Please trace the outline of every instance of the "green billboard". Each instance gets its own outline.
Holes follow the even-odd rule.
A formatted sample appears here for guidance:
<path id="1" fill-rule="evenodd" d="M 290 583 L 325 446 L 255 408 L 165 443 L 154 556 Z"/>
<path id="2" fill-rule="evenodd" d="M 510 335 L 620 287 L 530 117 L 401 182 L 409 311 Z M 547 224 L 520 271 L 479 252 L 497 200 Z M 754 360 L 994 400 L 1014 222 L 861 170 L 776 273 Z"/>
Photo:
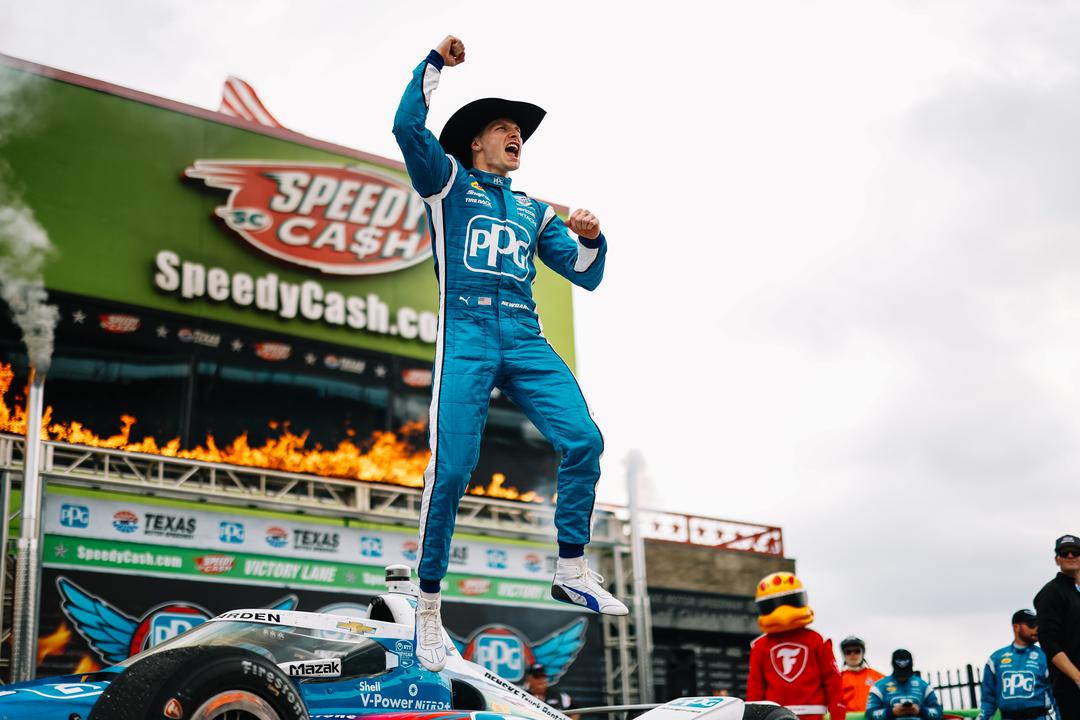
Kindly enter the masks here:
<path id="1" fill-rule="evenodd" d="M 47 289 L 423 360 L 433 357 L 437 323 L 437 289 L 430 256 L 430 234 L 421 199 L 412 190 L 400 163 L 211 112 L 0 56 L 0 84 L 18 85 L 24 123 L 0 147 L 9 185 L 17 189 L 57 249 L 44 270 Z M 548 338 L 572 367 L 574 358 L 570 284 L 542 267 L 533 290 Z M 388 129 L 393 108 L 385 108 Z"/>

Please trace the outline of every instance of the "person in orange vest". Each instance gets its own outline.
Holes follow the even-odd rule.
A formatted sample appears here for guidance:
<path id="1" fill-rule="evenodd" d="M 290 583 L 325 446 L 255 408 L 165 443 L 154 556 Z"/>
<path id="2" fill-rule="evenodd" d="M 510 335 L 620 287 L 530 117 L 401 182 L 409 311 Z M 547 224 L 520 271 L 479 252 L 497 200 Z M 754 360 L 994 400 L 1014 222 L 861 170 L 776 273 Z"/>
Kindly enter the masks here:
<path id="1" fill-rule="evenodd" d="M 785 706 L 804 720 L 821 720 L 828 711 L 831 720 L 845 720 L 846 709 L 842 699 L 841 679 L 836 663 L 831 642 L 807 627 L 814 619 L 813 610 L 808 606 L 806 591 L 800 580 L 789 571 L 769 574 L 758 583 L 755 598 L 759 613 L 759 626 L 764 634 L 751 642 L 750 663 L 746 696 L 747 701 L 767 700 Z"/>
<path id="2" fill-rule="evenodd" d="M 885 676 L 869 666 L 865 658 L 865 644 L 863 640 L 855 636 L 848 636 L 841 641 L 840 647 L 844 662 L 841 674 L 842 694 L 843 701 L 847 710 L 861 712 L 865 711 L 870 689 L 877 680 Z"/>

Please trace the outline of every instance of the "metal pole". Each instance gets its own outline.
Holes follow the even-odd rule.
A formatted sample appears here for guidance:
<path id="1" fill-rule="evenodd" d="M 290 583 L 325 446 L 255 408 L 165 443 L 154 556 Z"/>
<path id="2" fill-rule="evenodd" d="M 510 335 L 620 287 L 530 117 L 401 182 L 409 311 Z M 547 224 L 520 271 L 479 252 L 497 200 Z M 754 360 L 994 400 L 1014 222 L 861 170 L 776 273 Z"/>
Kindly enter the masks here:
<path id="1" fill-rule="evenodd" d="M 639 701 L 645 703 L 653 702 L 653 689 L 652 666 L 653 645 L 651 615 L 651 605 L 648 593 L 644 539 L 641 532 L 638 501 L 639 487 L 644 468 L 644 460 L 640 452 L 635 450 L 630 453 L 627 460 L 628 500 L 631 536 L 631 554 L 634 589 L 634 611 L 637 637 Z"/>
<path id="2" fill-rule="evenodd" d="M 4 605 L 7 587 L 8 553 L 10 516 L 10 495 L 12 476 L 11 471 L 3 471 L 2 476 L 2 488 L 0 488 L 0 643 L 4 642 L 4 632 L 3 621 L 7 609 Z M 9 458 L 0 457 L 0 463 L 6 466 L 10 465 Z M 4 443 L 6 449 L 10 449 L 11 443 Z M 0 451 L 0 455 L 6 454 Z M 7 678 L 10 679 L 10 672 Z"/>
<path id="3" fill-rule="evenodd" d="M 27 403 L 27 428 L 22 489 L 21 531 L 18 542 L 13 604 L 12 659 L 12 681 L 16 682 L 34 679 L 36 668 L 41 569 L 41 511 L 44 485 L 40 471 L 42 446 L 41 439 L 44 375 L 34 372 L 31 380 Z"/>

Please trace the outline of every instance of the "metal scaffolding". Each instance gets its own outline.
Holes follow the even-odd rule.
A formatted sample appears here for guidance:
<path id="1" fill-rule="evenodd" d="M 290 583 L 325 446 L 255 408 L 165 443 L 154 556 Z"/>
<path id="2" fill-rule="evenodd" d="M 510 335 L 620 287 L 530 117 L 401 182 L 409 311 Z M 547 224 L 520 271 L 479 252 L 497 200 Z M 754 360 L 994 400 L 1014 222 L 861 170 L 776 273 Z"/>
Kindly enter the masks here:
<path id="1" fill-rule="evenodd" d="M 49 441 L 41 442 L 40 471 L 43 486 L 69 486 L 293 512 L 356 521 L 416 527 L 422 497 L 421 489 L 222 464 Z M 554 507 L 472 495 L 462 498 L 457 524 L 460 529 L 493 536 L 548 541 L 554 541 Z M 619 618 L 601 617 L 608 672 L 608 700 L 626 703 L 651 701 L 640 695 L 640 671 L 648 672 L 648 663 L 638 662 L 637 627 L 648 627 L 648 621 L 638 622 L 634 616 Z M 620 508 L 596 507 L 590 549 L 598 554 L 601 568 L 614 582 L 614 590 L 633 609 L 648 606 L 634 598 L 632 550 L 628 514 Z M 3 498 L 22 483 L 26 444 L 23 436 L 0 434 L 0 476 L 4 481 Z M 9 632 L 10 595 L 4 596 L 2 638 Z M 4 553 L 4 572 L 10 577 L 11 551 Z M 3 509 L 8 518 L 15 517 L 9 508 Z M 6 588 L 0 573 L 0 593 Z"/>

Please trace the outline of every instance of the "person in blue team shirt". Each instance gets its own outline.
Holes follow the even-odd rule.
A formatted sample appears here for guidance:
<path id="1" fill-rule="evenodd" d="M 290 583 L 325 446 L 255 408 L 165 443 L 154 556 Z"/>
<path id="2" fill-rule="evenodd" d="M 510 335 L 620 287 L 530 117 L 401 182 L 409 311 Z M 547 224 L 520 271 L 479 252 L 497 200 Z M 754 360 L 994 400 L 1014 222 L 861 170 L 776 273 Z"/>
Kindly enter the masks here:
<path id="1" fill-rule="evenodd" d="M 1011 644 L 992 653 L 984 669 L 982 680 L 979 720 L 990 720 L 999 709 L 1003 720 L 1033 720 L 1037 718 L 1056 720 L 1061 717 L 1050 686 L 1047 656 L 1035 643 L 1038 639 L 1037 615 L 1032 611 L 1025 609 L 1012 614 L 1012 625 L 1014 638 Z"/>
<path id="2" fill-rule="evenodd" d="M 892 656 L 893 673 L 876 682 L 870 691 L 865 716 L 868 720 L 883 720 L 891 718 L 918 717 L 927 720 L 940 720 L 943 716 L 943 710 L 933 687 L 925 680 L 914 674 L 912 654 L 906 649 L 897 649 Z"/>
<path id="3" fill-rule="evenodd" d="M 421 593 L 416 610 L 417 656 L 425 668 L 436 671 L 445 666 L 446 649 L 441 620 L 441 583 L 446 573 L 458 506 L 477 461 L 492 388 L 498 387 L 514 401 L 561 454 L 557 485 L 558 499 L 554 521 L 558 531 L 559 557 L 551 590 L 553 598 L 604 614 L 625 615 L 628 609 L 605 589 L 602 577 L 589 569 L 583 553 L 588 540 L 604 441 L 571 371 L 543 336 L 532 295 L 536 258 L 575 284 L 592 291 L 603 277 L 607 245 L 597 217 L 587 210 L 574 210 L 565 223 L 549 205 L 511 188 L 509 173 L 520 168 L 523 147 L 546 113 L 531 103 L 489 97 L 472 102 L 454 112 L 438 139 L 426 128 L 429 104 L 444 69 L 465 62 L 464 43 L 450 35 L 417 66 L 397 109 L 393 130 L 414 188 L 426 202 L 439 294 L 439 332 L 436 343 L 429 425 L 431 452 L 420 509 L 418 572 Z"/>

